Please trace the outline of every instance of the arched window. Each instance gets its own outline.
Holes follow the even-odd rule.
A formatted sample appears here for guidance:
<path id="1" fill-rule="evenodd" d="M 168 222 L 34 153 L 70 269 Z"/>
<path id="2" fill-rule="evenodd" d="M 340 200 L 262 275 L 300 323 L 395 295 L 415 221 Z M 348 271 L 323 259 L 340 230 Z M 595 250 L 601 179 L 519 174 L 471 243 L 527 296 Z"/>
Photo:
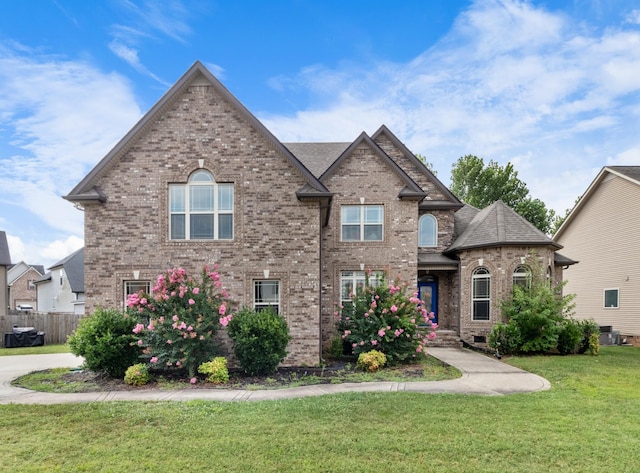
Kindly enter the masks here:
<path id="1" fill-rule="evenodd" d="M 205 170 L 198 170 L 190 175 L 187 184 L 173 184 L 169 185 L 170 240 L 224 239 L 233 239 L 233 220 L 234 188 L 233 184 L 223 183 L 216 183 L 211 173 Z"/>
<path id="2" fill-rule="evenodd" d="M 419 222 L 419 243 L 418 243 L 420 247 L 433 247 L 437 246 L 437 238 L 438 228 L 437 219 L 433 215 L 429 214 L 425 214 L 420 217 Z"/>
<path id="3" fill-rule="evenodd" d="M 472 280 L 472 320 L 485 321 L 490 320 L 490 289 L 491 281 L 490 272 L 485 267 L 480 267 L 473 271 Z"/>
<path id="4" fill-rule="evenodd" d="M 524 265 L 519 265 L 515 270 L 513 274 L 513 286 L 519 285 L 525 288 L 531 288 L 531 272 L 529 268 Z"/>

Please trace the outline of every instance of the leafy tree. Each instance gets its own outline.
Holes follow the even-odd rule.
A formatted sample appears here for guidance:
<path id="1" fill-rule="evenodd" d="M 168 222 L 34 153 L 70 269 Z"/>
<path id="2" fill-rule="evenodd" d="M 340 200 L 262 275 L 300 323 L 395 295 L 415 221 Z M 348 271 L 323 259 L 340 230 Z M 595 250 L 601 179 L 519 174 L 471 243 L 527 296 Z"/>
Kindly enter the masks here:
<path id="1" fill-rule="evenodd" d="M 434 167 L 433 163 L 429 162 L 425 156 L 417 153 L 415 155 L 434 175 L 437 175 L 437 172 Z"/>
<path id="2" fill-rule="evenodd" d="M 550 231 L 552 222 L 555 217 L 555 212 L 547 207 L 540 199 L 533 199 L 530 195 L 526 184 L 518 178 L 518 173 L 510 162 L 504 167 L 492 160 L 486 165 L 483 159 L 472 155 L 467 155 L 458 159 L 452 168 L 451 179 L 451 191 L 466 203 L 480 209 L 487 207 L 497 200 L 501 200 L 546 234 Z"/>

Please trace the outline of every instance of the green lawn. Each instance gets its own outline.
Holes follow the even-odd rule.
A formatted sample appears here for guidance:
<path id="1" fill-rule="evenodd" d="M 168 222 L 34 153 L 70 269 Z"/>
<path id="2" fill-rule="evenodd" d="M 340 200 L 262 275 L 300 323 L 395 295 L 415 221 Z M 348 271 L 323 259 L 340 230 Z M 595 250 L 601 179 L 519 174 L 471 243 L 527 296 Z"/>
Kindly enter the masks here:
<path id="1" fill-rule="evenodd" d="M 69 353 L 70 351 L 68 344 L 53 344 L 51 345 L 45 345 L 33 347 L 2 348 L 0 348 L 0 356 L 22 355 L 41 354 L 64 353 Z"/>
<path id="2" fill-rule="evenodd" d="M 633 472 L 640 468 L 640 348 L 604 347 L 599 357 L 582 356 L 513 358 L 508 362 L 544 376 L 552 382 L 551 391 L 496 397 L 461 395 L 429 395 L 409 393 L 363 394 L 355 393 L 280 401 L 239 403 L 193 402 L 117 402 L 45 406 L 0 405 L 0 455 L 3 471 L 93 471 L 126 472 L 134 471 L 311 472 L 602 472 Z"/>

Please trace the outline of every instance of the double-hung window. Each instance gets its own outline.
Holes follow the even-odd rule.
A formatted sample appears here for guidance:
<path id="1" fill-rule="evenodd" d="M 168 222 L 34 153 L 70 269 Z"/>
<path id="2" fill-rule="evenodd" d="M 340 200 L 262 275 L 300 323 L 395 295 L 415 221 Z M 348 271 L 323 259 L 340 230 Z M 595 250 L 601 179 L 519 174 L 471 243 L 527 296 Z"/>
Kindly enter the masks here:
<path id="1" fill-rule="evenodd" d="M 383 231 L 384 209 L 383 205 L 346 205 L 341 207 L 341 241 L 383 241 Z"/>
<path id="2" fill-rule="evenodd" d="M 191 175 L 187 184 L 173 184 L 169 186 L 170 240 L 204 240 L 208 239 L 221 240 L 229 240 L 233 238 L 234 185 L 229 183 L 216 183 L 210 172 L 203 170 L 198 170 Z"/>
<path id="3" fill-rule="evenodd" d="M 132 280 L 128 281 L 124 281 L 124 309 L 128 308 L 126 304 L 129 296 L 133 294 L 138 294 L 141 292 L 146 294 L 150 293 L 151 284 L 150 281 L 138 280 Z"/>
<path id="4" fill-rule="evenodd" d="M 486 268 L 480 267 L 473 272 L 472 279 L 472 320 L 482 321 L 486 321 L 490 320 L 490 286 L 491 280 L 489 271 Z"/>
<path id="5" fill-rule="evenodd" d="M 342 271 L 340 283 L 341 285 L 341 304 L 351 303 L 353 295 L 365 288 L 367 281 L 367 274 L 363 271 Z M 382 271 L 372 271 L 368 276 L 368 281 L 369 287 L 374 288 L 378 286 L 381 282 L 383 275 Z"/>
<path id="6" fill-rule="evenodd" d="M 276 313 L 280 313 L 280 282 L 277 280 L 256 280 L 254 283 L 254 309 L 257 311 L 265 310 L 271 308 Z"/>

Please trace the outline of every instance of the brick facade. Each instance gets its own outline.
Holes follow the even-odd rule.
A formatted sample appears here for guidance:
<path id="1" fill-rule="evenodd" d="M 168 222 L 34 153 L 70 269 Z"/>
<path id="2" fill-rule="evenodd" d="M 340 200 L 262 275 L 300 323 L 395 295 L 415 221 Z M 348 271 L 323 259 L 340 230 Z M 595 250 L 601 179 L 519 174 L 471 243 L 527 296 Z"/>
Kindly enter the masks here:
<path id="1" fill-rule="evenodd" d="M 342 271 L 381 270 L 417 289 L 419 280 L 437 281 L 439 325 L 470 341 L 486 334 L 499 318 L 498 301 L 511 289 L 511 274 L 521 258 L 530 254 L 532 247 L 490 246 L 446 254 L 458 236 L 454 214 L 463 205 L 384 126 L 370 138 L 363 134 L 339 157 L 326 165 L 321 176 L 314 176 L 198 62 L 66 198 L 83 205 L 85 212 L 85 294 L 87 314 L 98 306 L 123 308 L 125 282 L 133 280 L 152 281 L 167 268 L 182 267 L 195 274 L 205 265 L 218 264 L 224 286 L 238 306 L 253 306 L 253 285 L 256 280 L 268 279 L 280 281 L 280 312 L 286 319 L 293 338 L 285 365 L 317 364 L 335 332 L 333 314 L 340 299 L 340 280 Z M 186 182 L 191 174 L 201 168 L 210 172 L 218 183 L 234 184 L 233 240 L 171 240 L 169 233 L 169 185 Z M 341 241 L 341 210 L 344 205 L 381 205 L 384 210 L 382 241 Z M 491 319 L 487 322 L 471 321 L 470 302 L 471 274 L 481 261 L 492 272 Z M 421 215 L 432 214 L 438 221 L 438 243 L 434 248 L 418 248 L 418 221 Z M 537 255 L 553 267 L 554 248 L 542 246 Z M 554 267 L 554 279 L 562 276 Z"/>

